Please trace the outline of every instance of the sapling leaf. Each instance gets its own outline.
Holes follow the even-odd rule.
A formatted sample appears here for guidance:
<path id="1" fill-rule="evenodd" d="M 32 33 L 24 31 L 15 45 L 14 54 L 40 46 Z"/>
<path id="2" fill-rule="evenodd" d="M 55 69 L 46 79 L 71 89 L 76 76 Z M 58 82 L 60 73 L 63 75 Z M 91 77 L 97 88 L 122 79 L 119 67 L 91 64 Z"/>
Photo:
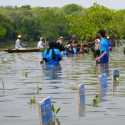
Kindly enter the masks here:
<path id="1" fill-rule="evenodd" d="M 62 109 L 59 108 L 58 109 L 57 107 L 56 114 Z"/>

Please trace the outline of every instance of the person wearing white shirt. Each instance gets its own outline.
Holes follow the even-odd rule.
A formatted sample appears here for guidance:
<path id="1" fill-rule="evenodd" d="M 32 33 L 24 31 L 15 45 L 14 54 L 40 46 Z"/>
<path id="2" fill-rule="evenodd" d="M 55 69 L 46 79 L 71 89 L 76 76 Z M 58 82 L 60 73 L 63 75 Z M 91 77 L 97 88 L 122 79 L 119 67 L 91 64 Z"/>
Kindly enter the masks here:
<path id="1" fill-rule="evenodd" d="M 40 37 L 40 41 L 38 41 L 37 46 L 37 48 L 44 48 L 44 44 L 43 39 L 44 38 Z"/>
<path id="2" fill-rule="evenodd" d="M 15 49 L 23 48 L 21 44 L 21 35 L 18 35 L 17 38 L 15 45 Z"/>

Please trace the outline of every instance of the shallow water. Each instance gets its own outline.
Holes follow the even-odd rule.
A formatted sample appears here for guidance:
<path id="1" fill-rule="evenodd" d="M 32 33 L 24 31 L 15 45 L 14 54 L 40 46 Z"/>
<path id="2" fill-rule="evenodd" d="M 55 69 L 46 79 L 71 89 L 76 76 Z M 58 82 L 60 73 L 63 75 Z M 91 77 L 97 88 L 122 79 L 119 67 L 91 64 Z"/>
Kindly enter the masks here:
<path id="1" fill-rule="evenodd" d="M 40 53 L 20 53 L 10 54 L 3 52 L 0 53 L 0 125 L 39 125 L 39 118 L 37 104 L 30 104 L 31 98 L 35 96 L 37 102 L 41 101 L 45 97 L 50 96 L 52 97 L 52 101 L 56 106 L 61 108 L 61 110 L 57 116 L 58 120 L 58 125 L 97 125 L 101 124 L 103 125 L 108 124 L 108 125 L 112 124 L 117 125 L 117 124 L 124 125 L 125 119 L 125 54 L 124 56 L 120 48 L 115 48 L 111 55 L 111 60 L 109 65 L 108 82 L 108 86 L 102 101 L 98 104 L 97 108 L 93 106 L 93 100 L 96 94 L 100 94 L 101 91 L 99 85 L 98 80 L 98 76 L 100 73 L 99 67 L 97 67 L 93 59 L 92 54 L 88 55 L 82 55 L 75 57 L 64 57 L 60 65 L 54 69 L 47 69 L 43 66 L 39 64 Z M 84 115 L 82 116 L 79 115 L 79 103 L 78 88 L 79 84 L 85 84 L 85 103 L 84 110 L 82 111 Z M 120 78 L 119 83 L 113 84 L 112 79 L 112 69 L 120 69 Z"/>

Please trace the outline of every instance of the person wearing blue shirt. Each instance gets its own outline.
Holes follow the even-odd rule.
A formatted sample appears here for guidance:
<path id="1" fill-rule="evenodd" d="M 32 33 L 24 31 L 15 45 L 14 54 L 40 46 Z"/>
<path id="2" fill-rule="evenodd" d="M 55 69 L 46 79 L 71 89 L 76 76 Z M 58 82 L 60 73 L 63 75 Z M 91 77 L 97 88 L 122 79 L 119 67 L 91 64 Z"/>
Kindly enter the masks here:
<path id="1" fill-rule="evenodd" d="M 109 42 L 107 38 L 106 37 L 106 32 L 104 30 L 100 30 L 99 32 L 100 36 L 100 43 L 99 47 L 100 51 L 100 55 L 96 58 L 96 61 L 101 63 L 102 64 L 107 64 L 109 61 Z"/>
<path id="2" fill-rule="evenodd" d="M 56 48 L 56 43 L 54 42 L 50 42 L 49 44 L 49 48 L 48 48 L 44 51 L 42 55 L 43 57 L 43 61 L 48 65 L 58 65 L 59 63 L 62 59 L 62 55 L 59 49 Z"/>

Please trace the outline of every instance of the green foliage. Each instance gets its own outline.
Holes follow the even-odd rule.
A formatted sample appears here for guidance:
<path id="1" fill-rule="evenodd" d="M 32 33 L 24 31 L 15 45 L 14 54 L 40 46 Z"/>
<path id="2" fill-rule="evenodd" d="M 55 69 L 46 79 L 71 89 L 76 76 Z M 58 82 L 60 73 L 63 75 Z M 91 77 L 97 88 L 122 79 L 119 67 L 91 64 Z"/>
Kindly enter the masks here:
<path id="1" fill-rule="evenodd" d="M 81 12 L 82 16 L 80 15 L 71 15 L 67 16 L 67 20 L 69 21 L 70 33 L 76 34 L 80 39 L 85 40 L 92 39 L 90 38 L 95 36 L 97 31 L 100 29 L 108 29 L 108 26 L 112 19 L 113 12 L 110 10 L 102 6 L 100 6 L 96 4 L 94 6 L 85 10 Z"/>
<path id="2" fill-rule="evenodd" d="M 55 115 L 61 110 L 60 107 L 55 107 L 54 103 L 53 105 L 52 103 L 52 112 L 56 114 Z"/>
<path id="3" fill-rule="evenodd" d="M 5 28 L 2 26 L 0 26 L 0 38 L 4 38 L 7 32 Z"/>
<path id="4" fill-rule="evenodd" d="M 9 17 L 5 17 L 5 16 L 0 14 L 0 39 L 2 39 L 3 41 L 3 39 L 8 37 L 9 38 L 13 35 L 13 31 L 14 31 L 12 26 L 12 22 L 7 18 Z"/>
<path id="5" fill-rule="evenodd" d="M 74 4 L 65 5 L 64 7 L 60 8 L 54 7 L 56 8 L 46 8 L 40 7 L 32 8 L 28 5 L 27 5 L 20 7 L 0 7 L 0 39 L 1 41 L 14 40 L 16 39 L 17 34 L 21 34 L 23 39 L 29 42 L 32 41 L 38 41 L 39 37 L 42 36 L 50 40 L 56 40 L 58 36 L 62 36 L 66 37 L 73 34 L 77 36 L 80 40 L 87 41 L 95 36 L 98 30 L 102 29 L 106 29 L 108 31 L 109 35 L 114 35 L 116 38 L 123 39 L 125 38 L 125 10 L 113 10 L 100 5 L 94 3 L 92 7 L 88 8 L 82 8 L 81 6 Z"/>
<path id="6" fill-rule="evenodd" d="M 38 18 L 37 19 L 39 20 L 41 29 L 41 35 L 44 37 L 50 39 L 48 40 L 53 40 L 57 38 L 58 36 L 67 34 L 67 27 L 66 20 L 63 14 L 61 13 L 57 13 L 55 10 L 51 9 L 46 10 L 45 9 L 41 10 L 38 14 L 37 12 L 38 15 Z"/>
<path id="7" fill-rule="evenodd" d="M 32 96 L 30 100 L 30 104 L 35 104 L 36 102 L 35 96 Z"/>
<path id="8" fill-rule="evenodd" d="M 63 8 L 63 10 L 65 14 L 76 14 L 80 13 L 81 10 L 82 12 L 82 7 L 78 5 L 74 4 L 68 4 L 70 5 L 65 5 Z"/>

